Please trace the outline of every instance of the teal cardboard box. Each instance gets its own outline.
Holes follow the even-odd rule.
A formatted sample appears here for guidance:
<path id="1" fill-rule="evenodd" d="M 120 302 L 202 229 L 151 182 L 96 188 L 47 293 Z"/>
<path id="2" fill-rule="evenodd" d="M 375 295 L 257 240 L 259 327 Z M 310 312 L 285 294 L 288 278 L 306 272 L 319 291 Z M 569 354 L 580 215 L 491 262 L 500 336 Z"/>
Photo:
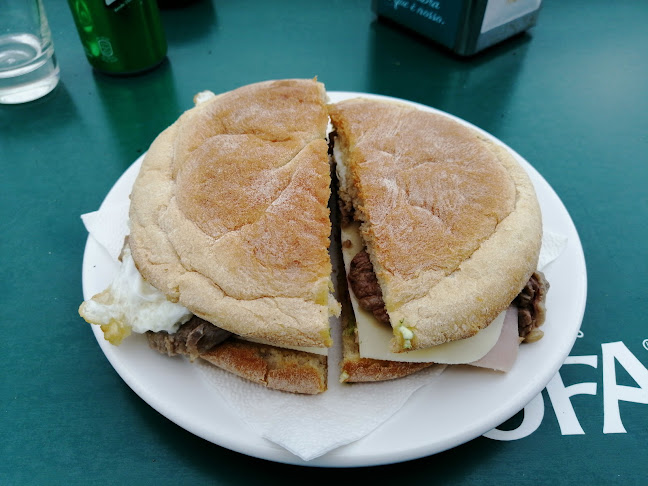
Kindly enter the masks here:
<path id="1" fill-rule="evenodd" d="M 460 55 L 466 56 L 474 54 L 494 44 L 530 28 L 536 23 L 542 0 L 373 0 L 373 9 L 377 15 L 391 20 L 445 46 Z"/>

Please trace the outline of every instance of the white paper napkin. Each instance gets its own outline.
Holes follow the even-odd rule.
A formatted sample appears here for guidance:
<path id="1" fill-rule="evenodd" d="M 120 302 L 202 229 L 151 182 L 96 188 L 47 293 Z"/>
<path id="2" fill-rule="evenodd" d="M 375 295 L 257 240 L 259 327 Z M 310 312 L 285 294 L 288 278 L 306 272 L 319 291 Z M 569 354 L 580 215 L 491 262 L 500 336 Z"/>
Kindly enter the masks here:
<path id="1" fill-rule="evenodd" d="M 260 436 L 281 446 L 307 462 L 343 445 L 356 441 L 373 431 L 398 411 L 415 391 L 427 384 L 443 371 L 444 365 L 432 367 L 405 378 L 380 383 L 354 384 L 340 384 L 338 364 L 341 356 L 340 345 L 329 350 L 328 391 L 318 396 L 303 396 L 270 390 L 250 382 L 203 362 L 196 362 L 206 382 L 214 388 L 248 426 Z M 100 210 L 80 216 L 92 237 L 109 252 L 116 262 L 122 247 L 124 238 L 128 233 L 128 211 L 129 203 L 128 198 L 113 204 L 103 204 Z M 540 269 L 558 257 L 565 247 L 567 238 L 545 231 L 539 265 Z M 332 325 L 332 336 L 336 344 L 340 342 L 339 325 L 335 319 Z"/>
<path id="2" fill-rule="evenodd" d="M 199 366 L 206 381 L 216 388 L 230 406 L 250 428 L 260 436 L 281 446 L 306 461 L 316 458 L 338 447 L 355 441 L 367 435 L 396 413 L 416 390 L 428 383 L 444 370 L 445 365 L 437 365 L 405 378 L 384 383 L 339 384 L 339 374 L 340 346 L 329 350 L 328 390 L 322 394 L 314 396 L 292 394 L 268 389 L 237 377 L 203 362 Z M 339 342 L 339 332 L 332 333 L 332 338 Z"/>
<path id="3" fill-rule="evenodd" d="M 542 270 L 551 262 L 558 258 L 567 245 L 567 237 L 563 235 L 544 230 L 543 234 L 541 251 L 539 257 L 538 266 L 538 270 Z"/>
<path id="4" fill-rule="evenodd" d="M 124 239 L 129 233 L 128 220 L 128 216 L 130 204 L 130 199 L 126 197 L 126 200 L 110 204 L 104 204 L 99 210 L 81 215 L 81 218 L 88 232 L 102 247 L 106 249 L 113 261 L 117 262 L 122 249 L 124 245 Z"/>

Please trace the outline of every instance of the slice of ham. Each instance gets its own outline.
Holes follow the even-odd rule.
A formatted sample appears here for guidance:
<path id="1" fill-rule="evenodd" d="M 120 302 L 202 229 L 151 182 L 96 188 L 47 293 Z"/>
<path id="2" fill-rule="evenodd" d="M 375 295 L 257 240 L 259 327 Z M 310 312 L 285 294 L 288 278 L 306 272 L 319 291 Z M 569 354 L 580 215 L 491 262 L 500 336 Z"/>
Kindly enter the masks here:
<path id="1" fill-rule="evenodd" d="M 518 322 L 518 312 L 517 307 L 512 306 L 507 309 L 504 320 L 500 336 L 494 347 L 483 357 L 475 362 L 469 363 L 472 366 L 480 367 L 505 372 L 509 371 L 512 367 L 517 357 L 519 345 Z"/>

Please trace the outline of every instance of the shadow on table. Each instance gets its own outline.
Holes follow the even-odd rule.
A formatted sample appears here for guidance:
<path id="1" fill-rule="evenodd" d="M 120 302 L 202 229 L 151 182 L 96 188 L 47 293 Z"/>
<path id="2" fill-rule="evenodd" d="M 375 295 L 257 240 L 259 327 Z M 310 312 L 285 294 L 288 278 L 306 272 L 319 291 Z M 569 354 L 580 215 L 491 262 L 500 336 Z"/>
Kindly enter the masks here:
<path id="1" fill-rule="evenodd" d="M 178 96 L 171 63 L 165 59 L 162 64 L 151 71 L 134 76 L 111 76 L 93 71 L 93 77 L 114 145 L 119 152 L 120 159 L 124 161 L 125 169 L 140 154 L 146 151 L 158 134 L 174 122 L 182 111 L 178 102 Z"/>
<path id="2" fill-rule="evenodd" d="M 69 123 L 79 118 L 79 113 L 69 92 L 62 79 L 54 90 L 42 98 L 26 103 L 11 105 L 0 104 L 0 131 L 5 142 L 18 143 L 33 140 L 35 136 L 44 136 L 50 133 L 65 130 Z"/>
<path id="3" fill-rule="evenodd" d="M 218 25 L 218 18 L 212 0 L 158 0 L 160 7 L 163 24 L 172 26 L 165 29 L 167 40 L 170 45 L 174 45 L 192 42 L 207 35 L 212 30 L 216 29 Z"/>
<path id="4" fill-rule="evenodd" d="M 490 131 L 496 128 L 500 119 L 507 109 L 510 100 L 515 94 L 518 79 L 524 71 L 524 60 L 532 40 L 531 35 L 527 33 L 516 36 L 471 57 L 464 58 L 437 44 L 391 22 L 379 19 L 371 23 L 370 30 L 369 50 L 370 87 L 372 92 L 419 102 L 454 114 L 463 118 L 470 114 L 470 121 Z"/>

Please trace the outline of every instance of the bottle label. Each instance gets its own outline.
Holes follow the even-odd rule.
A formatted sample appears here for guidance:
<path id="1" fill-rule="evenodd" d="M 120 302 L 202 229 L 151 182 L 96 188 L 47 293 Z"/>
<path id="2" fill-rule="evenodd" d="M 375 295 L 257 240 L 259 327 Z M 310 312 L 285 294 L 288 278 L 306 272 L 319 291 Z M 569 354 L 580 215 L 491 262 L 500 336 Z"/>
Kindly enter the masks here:
<path id="1" fill-rule="evenodd" d="M 98 37 L 97 41 L 101 54 L 102 59 L 106 62 L 113 63 L 117 62 L 119 60 L 115 57 L 113 49 L 112 44 L 109 38 L 105 37 Z"/>
<path id="2" fill-rule="evenodd" d="M 104 0 L 105 6 L 115 11 L 116 12 L 120 10 L 128 4 L 132 2 L 132 0 Z"/>
<path id="3" fill-rule="evenodd" d="M 73 14 L 76 26 L 90 64 L 98 70 L 116 74 L 125 73 L 136 73 L 154 66 L 164 58 L 167 46 L 158 11 L 157 0 L 79 0 L 68 0 Z"/>

